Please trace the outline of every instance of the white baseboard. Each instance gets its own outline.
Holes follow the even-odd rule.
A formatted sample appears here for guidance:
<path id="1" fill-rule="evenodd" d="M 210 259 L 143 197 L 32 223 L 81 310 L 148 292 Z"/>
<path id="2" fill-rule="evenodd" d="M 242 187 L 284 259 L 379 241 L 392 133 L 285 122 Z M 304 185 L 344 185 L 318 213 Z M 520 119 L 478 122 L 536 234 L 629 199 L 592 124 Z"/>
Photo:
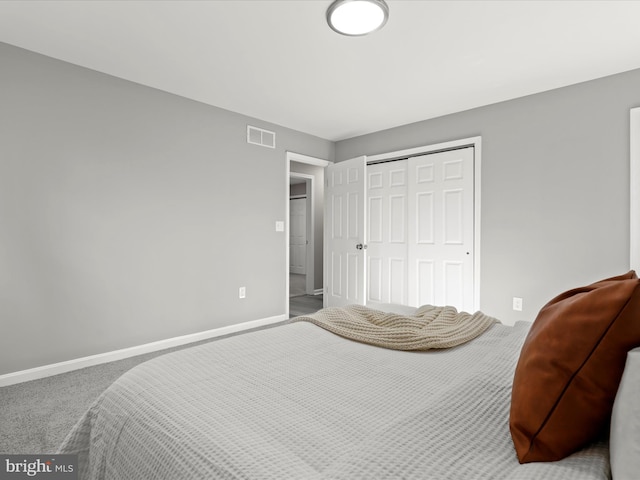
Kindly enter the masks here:
<path id="1" fill-rule="evenodd" d="M 322 295 L 324 292 L 323 288 L 319 288 L 321 289 L 315 289 L 314 291 L 314 295 Z"/>
<path id="2" fill-rule="evenodd" d="M 0 387 L 43 378 L 79 369 L 101 364 L 191 343 L 272 324 L 288 319 L 284 314 L 200 332 L 149 343 L 137 346 L 61 362 L 5 374 L 0 376 Z"/>

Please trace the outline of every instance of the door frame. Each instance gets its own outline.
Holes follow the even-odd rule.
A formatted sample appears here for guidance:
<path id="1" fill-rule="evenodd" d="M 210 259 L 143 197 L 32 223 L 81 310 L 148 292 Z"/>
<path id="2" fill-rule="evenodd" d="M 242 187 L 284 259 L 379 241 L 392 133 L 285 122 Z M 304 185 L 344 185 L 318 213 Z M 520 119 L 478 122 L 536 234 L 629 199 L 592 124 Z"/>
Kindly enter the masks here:
<path id="1" fill-rule="evenodd" d="M 469 147 L 474 147 L 474 163 L 473 167 L 474 175 L 474 254 L 473 277 L 474 286 L 473 297 L 474 310 L 480 310 L 480 259 L 481 211 L 481 148 L 482 140 L 481 136 L 476 136 L 430 145 L 422 146 L 379 154 L 367 156 L 367 163 L 395 160 L 407 157 Z"/>
<path id="2" fill-rule="evenodd" d="M 630 109 L 630 261 L 630 268 L 640 272 L 640 107 Z"/>
<path id="3" fill-rule="evenodd" d="M 315 246 L 314 241 L 314 216 L 313 205 L 314 201 L 313 190 L 315 177 L 311 175 L 294 172 L 290 172 L 289 179 L 296 178 L 305 180 L 306 192 L 304 196 L 290 196 L 289 201 L 296 199 L 305 199 L 305 234 L 307 242 L 305 252 L 305 272 L 306 278 L 305 293 L 313 292 L 314 255 L 313 254 Z M 289 204 L 289 220 L 290 218 L 290 202 Z M 288 231 L 290 235 L 290 224 Z M 289 247 L 290 245 L 290 237 L 289 239 Z"/>
<path id="4" fill-rule="evenodd" d="M 288 319 L 289 313 L 289 293 L 290 283 L 289 278 L 290 244 L 289 238 L 290 232 L 290 209 L 289 205 L 290 193 L 289 181 L 291 174 L 291 161 L 321 167 L 325 167 L 333 163 L 327 160 L 290 151 L 285 151 L 285 214 L 285 265 L 285 314 Z M 311 219 L 307 219 L 311 226 L 312 237 L 309 244 L 314 246 L 307 249 L 307 258 L 311 257 L 313 261 L 307 263 L 307 292 L 309 292 L 309 285 L 311 285 L 311 291 L 314 291 L 315 261 L 315 227 L 313 223 L 315 219 L 314 213 L 316 200 L 313 194 L 314 180 L 317 181 L 313 175 L 301 174 L 294 171 L 295 176 L 311 177 L 311 185 L 308 191 L 308 198 L 310 198 L 311 212 Z"/>

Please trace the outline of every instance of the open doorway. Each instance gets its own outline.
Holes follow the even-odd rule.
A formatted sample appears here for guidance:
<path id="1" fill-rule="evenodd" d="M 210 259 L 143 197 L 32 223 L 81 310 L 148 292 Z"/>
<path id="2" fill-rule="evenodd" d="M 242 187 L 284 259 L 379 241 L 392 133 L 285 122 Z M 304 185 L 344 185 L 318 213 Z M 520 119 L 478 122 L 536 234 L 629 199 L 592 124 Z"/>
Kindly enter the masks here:
<path id="1" fill-rule="evenodd" d="M 330 162 L 317 158 L 291 152 L 287 152 L 286 163 L 287 186 L 286 273 L 286 311 L 289 317 L 313 312 L 322 307 L 323 291 L 323 262 L 324 258 L 323 245 L 324 199 L 324 169 Z"/>
<path id="2" fill-rule="evenodd" d="M 314 294 L 314 243 L 313 176 L 299 173 L 290 172 L 289 221 L 289 298 Z"/>

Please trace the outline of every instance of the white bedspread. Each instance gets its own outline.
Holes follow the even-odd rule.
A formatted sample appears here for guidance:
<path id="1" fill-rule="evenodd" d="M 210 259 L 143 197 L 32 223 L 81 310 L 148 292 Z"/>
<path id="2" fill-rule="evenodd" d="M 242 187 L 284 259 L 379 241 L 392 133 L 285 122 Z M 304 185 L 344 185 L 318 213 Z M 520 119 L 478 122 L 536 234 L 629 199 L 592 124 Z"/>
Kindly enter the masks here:
<path id="1" fill-rule="evenodd" d="M 206 479 L 343 480 L 410 479 L 601 480 L 609 477 L 608 446 L 600 443 L 557 463 L 518 465 L 508 428 L 511 382 L 519 351 L 529 325 L 522 322 L 514 327 L 495 325 L 470 343 L 442 351 L 408 352 L 385 349 L 348 340 L 304 321 L 220 340 L 156 358 L 126 373 L 98 399 L 66 439 L 59 452 L 80 454 L 80 479 Z"/>

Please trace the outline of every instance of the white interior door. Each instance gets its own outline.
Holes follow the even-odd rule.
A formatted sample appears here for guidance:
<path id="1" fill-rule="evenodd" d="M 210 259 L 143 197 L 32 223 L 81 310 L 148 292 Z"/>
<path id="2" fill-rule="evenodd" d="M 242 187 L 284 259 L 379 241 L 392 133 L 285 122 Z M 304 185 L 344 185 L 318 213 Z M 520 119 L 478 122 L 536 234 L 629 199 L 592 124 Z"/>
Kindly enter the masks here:
<path id="1" fill-rule="evenodd" d="M 416 306 L 425 304 L 454 306 L 460 310 L 472 312 L 474 308 L 474 244 L 474 170 L 473 163 L 474 149 L 470 147 L 409 158 L 409 241 L 409 304 Z"/>
<path id="2" fill-rule="evenodd" d="M 407 236 L 408 204 L 408 160 L 404 160 L 367 165 L 367 265 L 368 269 L 367 292 L 367 304 L 388 303 L 408 305 L 408 268 L 407 264 L 408 248 Z"/>
<path id="3" fill-rule="evenodd" d="M 290 273 L 301 274 L 306 274 L 307 252 L 307 198 L 296 198 L 290 200 Z"/>
<path id="4" fill-rule="evenodd" d="M 365 175 L 366 156 L 355 158 L 326 167 L 325 214 L 325 288 L 324 307 L 341 306 L 349 304 L 365 304 L 366 253 L 365 232 L 365 208 L 366 190 Z"/>

